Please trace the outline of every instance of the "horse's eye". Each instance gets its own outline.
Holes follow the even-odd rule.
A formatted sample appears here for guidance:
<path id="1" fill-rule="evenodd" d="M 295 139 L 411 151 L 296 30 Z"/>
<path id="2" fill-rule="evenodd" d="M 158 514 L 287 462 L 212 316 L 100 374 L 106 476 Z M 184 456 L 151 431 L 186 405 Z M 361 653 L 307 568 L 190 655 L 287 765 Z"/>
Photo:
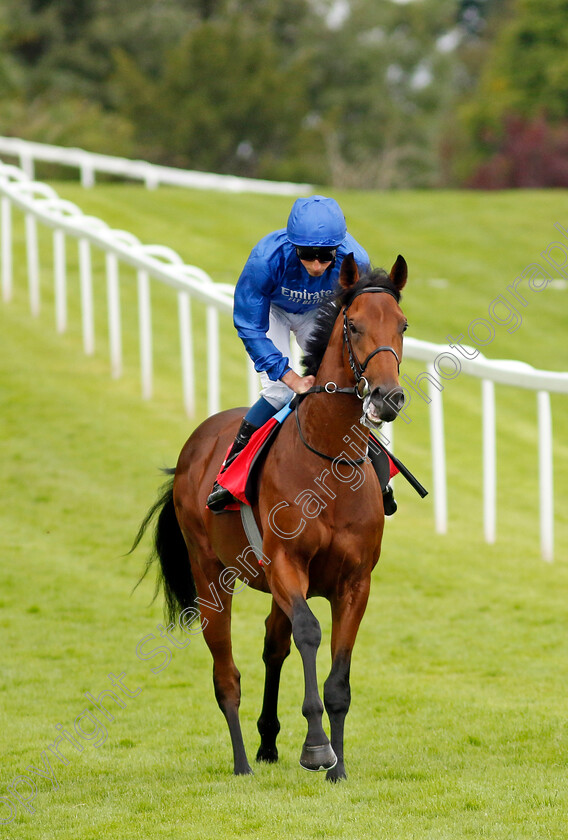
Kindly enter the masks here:
<path id="1" fill-rule="evenodd" d="M 402 328 L 402 331 L 403 333 L 407 331 L 409 324 L 408 326 L 408 322 L 405 322 Z"/>
<path id="2" fill-rule="evenodd" d="M 358 329 L 357 328 L 351 320 L 349 323 L 349 326 L 350 330 L 353 334 L 357 334 L 358 333 Z"/>

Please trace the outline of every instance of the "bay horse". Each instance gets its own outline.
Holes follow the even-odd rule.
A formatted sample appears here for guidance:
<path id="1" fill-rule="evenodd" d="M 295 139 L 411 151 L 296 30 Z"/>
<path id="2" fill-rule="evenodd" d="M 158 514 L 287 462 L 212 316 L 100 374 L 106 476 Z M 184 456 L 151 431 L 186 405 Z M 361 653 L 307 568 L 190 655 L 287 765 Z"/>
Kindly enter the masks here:
<path id="1" fill-rule="evenodd" d="M 283 423 L 262 467 L 253 512 L 263 540 L 260 566 L 247 539 L 238 510 L 215 515 L 206 507 L 207 496 L 246 409 L 231 409 L 212 416 L 196 428 L 182 449 L 173 478 L 142 524 L 133 548 L 137 545 L 153 515 L 158 513 L 154 558 L 158 558 L 170 622 L 189 618 L 184 629 L 197 619 L 213 658 L 213 678 L 216 700 L 227 721 L 232 744 L 235 774 L 251 774 L 239 722 L 240 674 L 232 657 L 231 608 L 233 594 L 247 585 L 273 596 L 264 641 L 265 682 L 263 702 L 258 724 L 260 739 L 257 761 L 276 762 L 278 757 L 276 741 L 280 727 L 277 708 L 281 669 L 294 638 L 303 663 L 305 690 L 302 712 L 307 720 L 307 732 L 299 763 L 308 770 L 325 770 L 330 781 L 346 778 L 343 747 L 345 718 L 350 704 L 350 664 L 355 638 L 368 601 L 372 571 L 379 559 L 385 514 L 379 482 L 365 451 L 367 434 L 359 424 L 362 408 L 371 424 L 394 420 L 405 400 L 398 378 L 406 320 L 398 302 L 407 278 L 407 264 L 400 254 L 389 273 L 377 268 L 360 277 L 352 254 L 342 261 L 337 297 L 323 304 L 304 361 L 307 373 L 315 373 L 315 384 Z M 331 670 L 324 684 L 323 700 L 330 721 L 331 743 L 322 726 L 323 705 L 317 685 L 316 656 L 321 639 L 321 628 L 306 599 L 321 595 L 330 601 L 332 617 Z"/>

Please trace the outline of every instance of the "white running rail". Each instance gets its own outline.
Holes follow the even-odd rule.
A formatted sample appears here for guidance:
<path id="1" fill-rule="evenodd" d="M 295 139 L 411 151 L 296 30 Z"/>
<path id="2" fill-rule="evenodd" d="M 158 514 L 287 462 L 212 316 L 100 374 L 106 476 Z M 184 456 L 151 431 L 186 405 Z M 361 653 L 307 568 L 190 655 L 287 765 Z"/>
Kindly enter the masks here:
<path id="1" fill-rule="evenodd" d="M 17 208 L 24 213 L 29 301 L 32 315 L 37 316 L 40 310 L 40 255 L 37 230 L 38 223 L 53 229 L 53 262 L 56 326 L 58 333 L 67 330 L 67 236 L 78 241 L 83 348 L 87 355 L 94 354 L 94 303 L 91 262 L 91 246 L 105 252 L 110 361 L 112 377 L 121 377 L 123 364 L 119 280 L 119 263 L 132 265 L 137 271 L 142 396 L 149 399 L 153 388 L 150 277 L 165 283 L 177 290 L 183 394 L 185 410 L 190 417 L 195 415 L 195 376 L 191 319 L 191 298 L 206 303 L 208 408 L 209 414 L 220 410 L 219 312 L 232 314 L 234 286 L 227 284 L 214 283 L 206 272 L 198 267 L 184 264 L 180 256 L 170 248 L 158 245 L 144 245 L 130 233 L 112 229 L 100 219 L 86 215 L 74 204 L 60 198 L 49 185 L 30 180 L 19 168 L 0 163 L 1 242 L 1 280 L 3 301 L 8 302 L 12 299 L 13 272 L 12 209 Z M 253 370 L 248 374 L 251 391 L 256 384 Z"/>
<path id="2" fill-rule="evenodd" d="M 514 386 L 534 391 L 537 399 L 540 518 L 541 552 L 544 560 L 552 562 L 554 554 L 554 517 L 552 419 L 550 400 L 550 393 L 568 394 L 568 373 L 539 370 L 525 363 L 512 360 L 489 360 L 480 353 L 475 359 L 460 358 L 461 372 L 481 380 L 483 495 L 484 536 L 487 543 L 494 543 L 496 538 L 496 502 L 497 474 L 495 384 Z M 442 392 L 429 379 L 426 397 L 429 401 L 435 526 L 438 533 L 447 533 L 447 483 L 445 459 L 445 442 Z M 406 337 L 404 343 L 405 357 L 426 362 L 425 373 L 434 379 L 440 381 L 438 359 L 448 355 L 448 345 L 441 345 Z M 469 352 L 473 348 L 463 347 Z"/>
<path id="3" fill-rule="evenodd" d="M 189 417 L 195 414 L 195 376 L 190 311 L 191 297 L 207 305 L 208 413 L 220 411 L 219 384 L 221 380 L 218 313 L 232 313 L 233 285 L 214 283 L 202 269 L 184 264 L 172 249 L 157 245 L 143 245 L 132 234 L 111 229 L 101 220 L 83 214 L 77 206 L 58 197 L 52 187 L 29 179 L 18 167 L 0 163 L 1 237 L 1 280 L 3 301 L 9 302 L 12 296 L 13 276 L 12 210 L 16 208 L 24 213 L 30 312 L 36 317 L 40 308 L 40 257 L 37 232 L 37 222 L 53 229 L 53 246 L 56 329 L 63 333 L 67 326 L 66 285 L 66 241 L 69 236 L 78 240 L 83 344 L 85 353 L 94 353 L 93 298 L 91 267 L 91 246 L 105 252 L 111 373 L 116 378 L 122 373 L 121 318 L 119 292 L 119 264 L 124 263 L 134 267 L 137 275 L 142 396 L 148 399 L 152 393 L 152 334 L 149 278 L 168 284 L 177 291 L 178 303 L 184 406 Z M 544 560 L 552 562 L 554 550 L 554 513 L 552 428 L 550 392 L 568 394 L 568 373 L 541 371 L 521 362 L 488 360 L 480 354 L 474 359 L 460 359 L 462 372 L 481 380 L 483 428 L 483 490 L 484 536 L 489 544 L 496 539 L 496 441 L 494 384 L 515 386 L 536 391 L 538 414 L 540 517 L 541 550 Z M 442 392 L 429 381 L 427 393 L 421 397 L 429 403 L 435 528 L 440 534 L 447 531 L 447 486 Z M 424 375 L 434 378 L 440 373 L 438 361 L 442 355 L 448 356 L 447 346 L 405 338 L 405 357 L 426 363 Z M 249 403 L 253 403 L 258 393 L 258 377 L 248 359 Z"/>
<path id="4" fill-rule="evenodd" d="M 250 192 L 274 195 L 288 195 L 296 197 L 311 191 L 312 185 L 264 180 L 186 170 L 152 164 L 145 161 L 128 159 L 89 152 L 78 148 L 67 148 L 37 143 L 9 137 L 0 137 L 0 154 L 18 158 L 21 168 L 32 181 L 35 176 L 35 161 L 42 161 L 71 167 L 79 170 L 82 186 L 91 188 L 95 183 L 96 172 L 103 173 L 133 180 L 143 181 L 148 189 L 157 188 L 160 184 L 229 192 Z"/>

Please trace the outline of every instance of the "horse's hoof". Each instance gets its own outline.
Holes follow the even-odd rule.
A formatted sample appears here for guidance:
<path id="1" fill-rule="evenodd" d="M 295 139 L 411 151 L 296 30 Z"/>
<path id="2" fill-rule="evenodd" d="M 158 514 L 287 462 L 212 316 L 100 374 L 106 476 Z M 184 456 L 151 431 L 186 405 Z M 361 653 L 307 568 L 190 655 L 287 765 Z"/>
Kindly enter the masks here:
<path id="1" fill-rule="evenodd" d="M 254 775 L 254 772 L 248 763 L 244 766 L 235 767 L 233 772 L 235 776 L 249 775 Z"/>
<path id="2" fill-rule="evenodd" d="M 300 764 L 305 770 L 314 771 L 329 770 L 337 764 L 337 757 L 329 742 L 323 745 L 311 746 L 304 744 L 300 760 Z"/>
<path id="3" fill-rule="evenodd" d="M 260 746 L 258 750 L 256 757 L 256 762 L 276 763 L 278 760 L 278 751 L 276 747 L 272 748 L 261 747 Z"/>
<path id="4" fill-rule="evenodd" d="M 339 763 L 332 768 L 327 771 L 326 776 L 326 780 L 334 783 L 345 780 L 347 776 L 344 768 L 340 768 Z"/>

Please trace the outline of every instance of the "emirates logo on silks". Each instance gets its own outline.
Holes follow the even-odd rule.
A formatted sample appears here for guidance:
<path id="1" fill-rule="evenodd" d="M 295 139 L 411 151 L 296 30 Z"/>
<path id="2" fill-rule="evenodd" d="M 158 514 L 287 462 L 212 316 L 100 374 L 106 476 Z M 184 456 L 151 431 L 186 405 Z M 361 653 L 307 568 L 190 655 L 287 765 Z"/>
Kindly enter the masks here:
<path id="1" fill-rule="evenodd" d="M 281 290 L 282 296 L 292 301 L 309 305 L 319 304 L 334 294 L 333 290 L 321 290 L 310 292 L 304 289 L 298 290 L 287 288 L 282 285 Z"/>

